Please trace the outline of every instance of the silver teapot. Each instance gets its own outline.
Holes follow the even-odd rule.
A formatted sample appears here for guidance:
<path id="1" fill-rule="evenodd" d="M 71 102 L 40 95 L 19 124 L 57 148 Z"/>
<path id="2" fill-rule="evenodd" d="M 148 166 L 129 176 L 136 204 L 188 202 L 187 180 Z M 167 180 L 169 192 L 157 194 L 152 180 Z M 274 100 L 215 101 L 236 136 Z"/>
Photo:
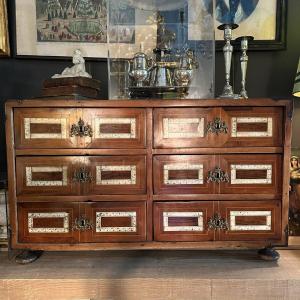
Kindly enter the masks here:
<path id="1" fill-rule="evenodd" d="M 151 60 L 149 60 L 146 54 L 142 52 L 137 52 L 134 56 L 130 65 L 130 68 L 129 75 L 133 80 L 137 87 L 143 87 L 145 82 L 147 81 L 149 74 L 149 68 L 148 66 Z"/>

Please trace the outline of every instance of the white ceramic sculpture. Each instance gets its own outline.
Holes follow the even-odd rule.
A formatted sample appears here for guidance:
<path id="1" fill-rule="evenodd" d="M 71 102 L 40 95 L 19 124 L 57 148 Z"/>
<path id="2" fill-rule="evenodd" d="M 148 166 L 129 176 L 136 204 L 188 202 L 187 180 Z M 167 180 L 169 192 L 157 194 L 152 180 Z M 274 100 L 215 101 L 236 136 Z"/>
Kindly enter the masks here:
<path id="1" fill-rule="evenodd" d="M 63 72 L 60 74 L 56 74 L 51 77 L 53 78 L 57 78 L 76 77 L 83 77 L 92 78 L 92 76 L 88 73 L 86 72 L 85 65 L 85 61 L 80 50 L 78 49 L 74 51 L 73 60 L 72 59 L 74 66 L 65 68 Z"/>

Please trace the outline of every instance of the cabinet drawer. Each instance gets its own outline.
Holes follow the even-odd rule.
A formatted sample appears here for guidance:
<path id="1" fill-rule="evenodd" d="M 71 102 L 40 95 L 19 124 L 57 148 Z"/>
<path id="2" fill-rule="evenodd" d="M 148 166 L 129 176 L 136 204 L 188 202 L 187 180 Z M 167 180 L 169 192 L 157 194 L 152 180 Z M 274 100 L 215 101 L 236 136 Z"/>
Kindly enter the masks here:
<path id="1" fill-rule="evenodd" d="M 154 237 L 156 241 L 205 241 L 214 240 L 214 231 L 208 231 L 207 224 L 208 220 L 213 214 L 214 206 L 214 202 L 158 202 L 154 204 Z"/>
<path id="2" fill-rule="evenodd" d="M 146 156 L 103 156 L 95 157 L 97 156 L 87 158 L 88 163 L 87 164 L 89 171 L 91 172 L 92 180 L 86 186 L 86 194 L 142 194 L 146 193 Z"/>
<path id="3" fill-rule="evenodd" d="M 25 194 L 40 195 L 74 195 L 79 194 L 80 190 L 79 191 L 80 186 L 72 179 L 77 168 L 79 158 L 75 157 L 16 157 L 16 167 L 17 195 Z"/>
<path id="4" fill-rule="evenodd" d="M 154 157 L 153 161 L 154 191 L 157 194 L 208 194 L 214 192 L 215 184 L 207 182 L 207 176 L 208 172 L 215 164 L 215 156 L 211 155 L 159 155 Z"/>
<path id="5" fill-rule="evenodd" d="M 220 240 L 252 240 L 281 239 L 281 205 L 280 201 L 257 201 L 253 202 L 235 201 L 225 201 L 219 203 L 219 209 L 221 216 L 227 220 L 228 226 L 228 230 L 220 230 Z"/>
<path id="6" fill-rule="evenodd" d="M 220 163 L 221 169 L 225 171 L 228 174 L 229 178 L 228 182 L 222 182 L 220 185 L 220 193 L 225 194 L 236 194 L 234 193 L 243 194 L 272 194 L 276 195 L 281 193 L 282 175 L 282 155 L 273 155 L 265 154 L 257 155 L 253 154 L 247 155 L 220 155 Z"/>
<path id="7" fill-rule="evenodd" d="M 282 108 L 272 107 L 265 108 L 263 107 L 227 107 L 223 108 L 175 108 L 155 109 L 154 114 L 154 147 L 159 148 L 178 148 L 223 147 L 246 147 L 269 146 L 271 147 L 282 146 Z"/>
<path id="8" fill-rule="evenodd" d="M 18 238 L 19 242 L 31 243 L 74 243 L 79 241 L 79 232 L 73 231 L 73 225 L 75 220 L 79 214 L 79 204 L 69 203 L 65 204 L 55 203 L 22 203 L 18 205 Z"/>
<path id="9" fill-rule="evenodd" d="M 91 148 L 144 148 L 146 145 L 145 139 L 146 131 L 146 113 L 144 109 L 135 108 L 131 109 L 113 109 L 105 108 L 103 109 L 83 109 L 83 119 L 90 123 L 93 129 L 92 137 L 88 137 L 85 139 L 86 147 Z"/>
<path id="10" fill-rule="evenodd" d="M 75 136 L 71 136 L 71 125 L 77 122 L 76 109 L 42 108 L 24 108 L 18 109 L 18 108 L 14 110 L 15 142 L 16 148 L 76 148 L 77 144 L 77 140 Z"/>
<path id="11" fill-rule="evenodd" d="M 143 241 L 146 239 L 146 202 L 102 202 L 100 203 L 88 203 L 84 205 L 84 215 L 88 216 L 92 223 L 93 224 L 92 229 L 85 232 L 81 239 L 82 242 L 120 242 Z"/>

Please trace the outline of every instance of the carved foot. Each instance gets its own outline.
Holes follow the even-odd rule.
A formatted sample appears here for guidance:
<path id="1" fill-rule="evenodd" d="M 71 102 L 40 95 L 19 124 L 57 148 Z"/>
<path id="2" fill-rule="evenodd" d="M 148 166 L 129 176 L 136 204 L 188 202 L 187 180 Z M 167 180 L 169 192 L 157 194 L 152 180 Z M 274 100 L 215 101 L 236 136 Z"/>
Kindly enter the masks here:
<path id="1" fill-rule="evenodd" d="M 260 249 L 258 252 L 259 257 L 263 260 L 268 261 L 278 261 L 280 257 L 280 255 L 277 251 L 270 247 L 265 247 L 267 248 Z"/>
<path id="2" fill-rule="evenodd" d="M 19 264 L 28 264 L 33 262 L 39 258 L 43 253 L 43 251 L 35 251 L 29 250 L 25 250 L 20 253 L 20 254 L 15 257 L 15 262 Z"/>

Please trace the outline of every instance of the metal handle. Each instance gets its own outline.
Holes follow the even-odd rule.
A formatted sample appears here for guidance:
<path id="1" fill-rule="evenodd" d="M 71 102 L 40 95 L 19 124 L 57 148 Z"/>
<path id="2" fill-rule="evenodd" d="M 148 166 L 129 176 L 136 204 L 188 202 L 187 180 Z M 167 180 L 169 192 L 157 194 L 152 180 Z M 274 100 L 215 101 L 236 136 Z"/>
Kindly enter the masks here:
<path id="1" fill-rule="evenodd" d="M 224 121 L 223 121 L 218 117 L 217 117 L 212 121 L 208 122 L 206 129 L 206 133 L 212 133 L 218 135 L 220 133 L 227 133 L 228 131 L 228 127 Z"/>
<path id="2" fill-rule="evenodd" d="M 70 136 L 78 136 L 82 137 L 87 136 L 92 137 L 93 135 L 93 131 L 91 126 L 89 125 L 85 125 L 85 122 L 80 118 L 77 124 L 73 124 L 71 127 Z"/>
<path id="3" fill-rule="evenodd" d="M 227 173 L 219 168 L 220 167 L 216 167 L 213 171 L 209 171 L 207 179 L 208 184 L 210 182 L 214 182 L 218 183 L 223 182 L 229 182 L 229 177 Z"/>
<path id="4" fill-rule="evenodd" d="M 224 230 L 228 230 L 229 228 L 229 227 L 228 223 L 226 219 L 222 218 L 221 217 L 219 213 L 215 213 L 213 217 L 210 218 L 207 224 L 209 230 L 218 230 L 216 229 Z"/>
<path id="5" fill-rule="evenodd" d="M 76 182 L 86 183 L 87 182 L 91 182 L 93 178 L 91 172 L 90 172 L 84 168 L 80 168 L 80 169 L 74 172 L 73 177 L 73 181 Z"/>
<path id="6" fill-rule="evenodd" d="M 94 229 L 93 228 L 92 222 L 85 217 L 86 216 L 81 216 L 80 218 L 76 218 L 73 226 L 73 230 L 82 231 Z"/>

